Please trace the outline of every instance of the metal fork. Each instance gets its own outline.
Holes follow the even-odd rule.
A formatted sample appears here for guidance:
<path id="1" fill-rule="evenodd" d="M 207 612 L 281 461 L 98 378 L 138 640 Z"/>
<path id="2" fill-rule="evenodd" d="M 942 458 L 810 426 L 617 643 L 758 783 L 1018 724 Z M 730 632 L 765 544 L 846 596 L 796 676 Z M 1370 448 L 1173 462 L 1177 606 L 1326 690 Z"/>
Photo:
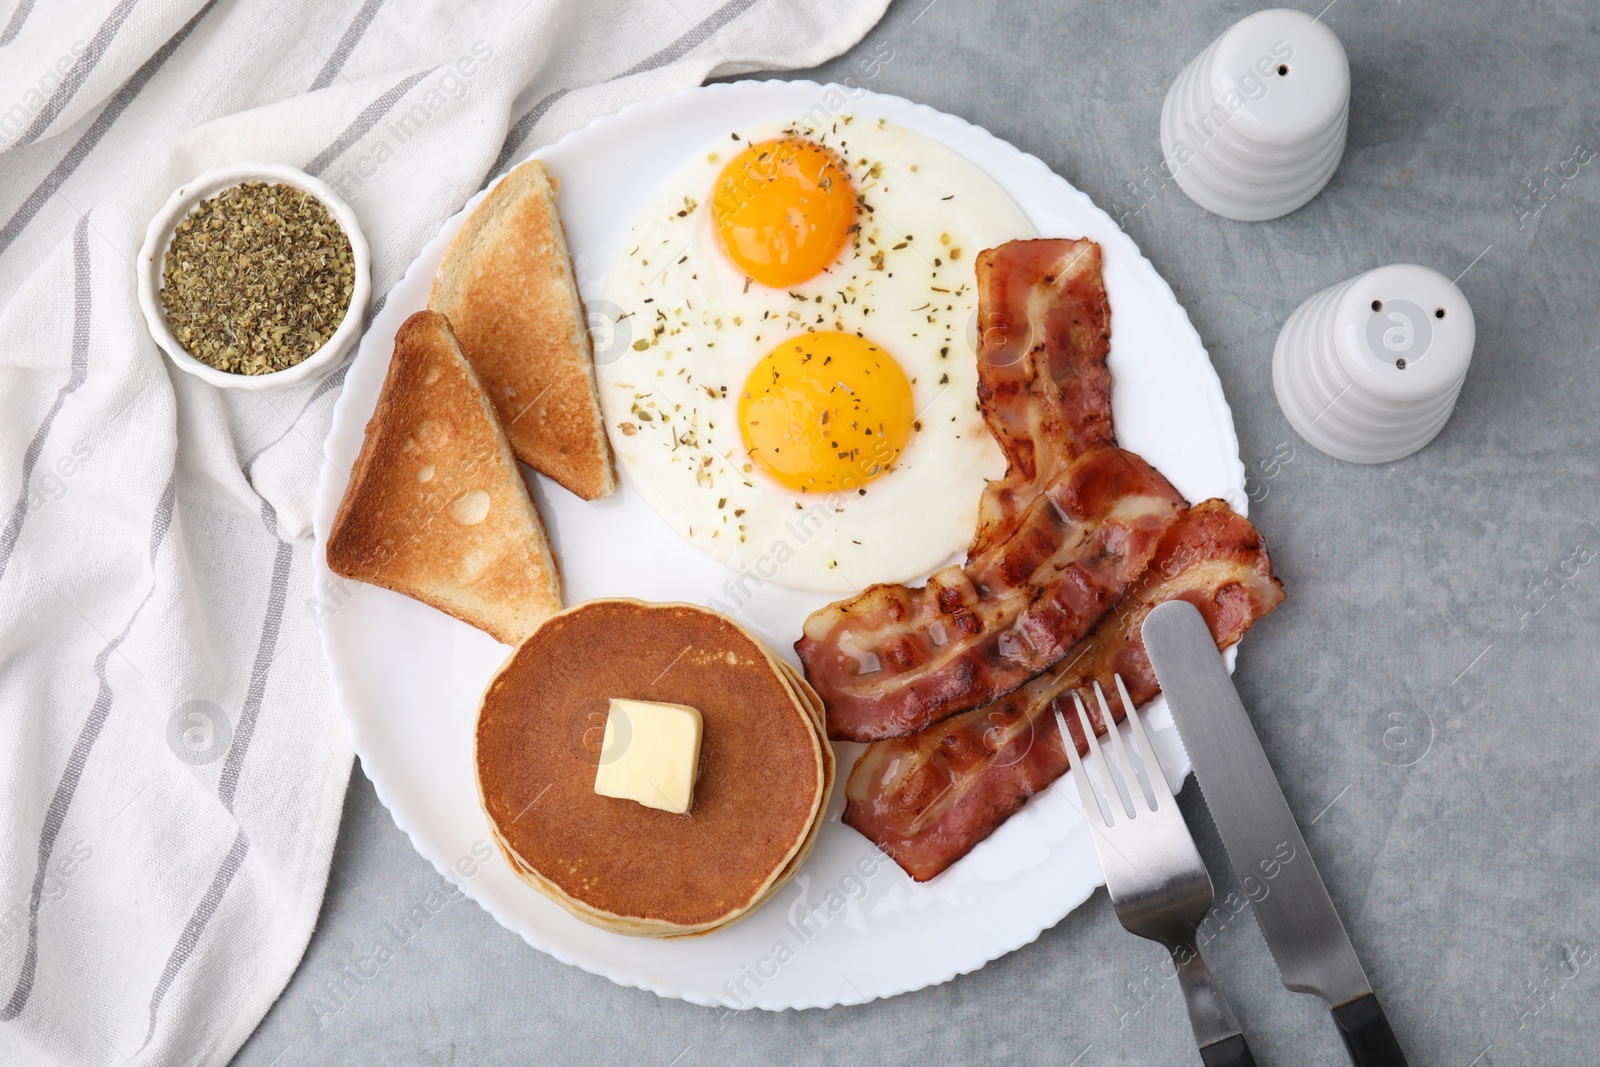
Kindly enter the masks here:
<path id="1" fill-rule="evenodd" d="M 1203 1064 L 1207 1067 L 1254 1067 L 1254 1062 L 1233 1012 L 1214 981 L 1195 943 L 1195 931 L 1214 901 L 1213 886 L 1120 675 L 1113 677 L 1150 783 L 1153 800 L 1145 794 L 1098 681 L 1093 685 L 1125 790 L 1116 783 L 1111 760 L 1098 741 L 1080 695 L 1072 693 L 1077 715 L 1107 801 L 1102 810 L 1059 706 L 1054 711 L 1115 912 L 1127 931 L 1166 946 L 1174 962 Z"/>

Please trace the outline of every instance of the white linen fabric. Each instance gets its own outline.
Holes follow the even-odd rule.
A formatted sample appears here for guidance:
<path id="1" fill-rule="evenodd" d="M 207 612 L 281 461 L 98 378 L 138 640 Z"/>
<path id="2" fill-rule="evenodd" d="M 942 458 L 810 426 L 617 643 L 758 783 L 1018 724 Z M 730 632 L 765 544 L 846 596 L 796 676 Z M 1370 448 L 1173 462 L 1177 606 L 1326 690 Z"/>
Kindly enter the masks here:
<path id="1" fill-rule="evenodd" d="M 172 367 L 150 339 L 137 307 L 133 264 L 148 222 L 176 187 L 209 167 L 247 160 L 291 163 L 330 182 L 353 205 L 372 248 L 375 303 L 444 220 L 484 183 L 535 147 L 628 103 L 729 73 L 815 65 L 849 47 L 880 17 L 887 0 L 103 0 L 0 0 L 0 1063 L 217 1064 L 231 1057 L 277 997 L 302 956 L 322 900 L 352 757 L 318 647 L 309 522 L 328 421 L 344 370 L 288 391 L 217 391 Z"/>

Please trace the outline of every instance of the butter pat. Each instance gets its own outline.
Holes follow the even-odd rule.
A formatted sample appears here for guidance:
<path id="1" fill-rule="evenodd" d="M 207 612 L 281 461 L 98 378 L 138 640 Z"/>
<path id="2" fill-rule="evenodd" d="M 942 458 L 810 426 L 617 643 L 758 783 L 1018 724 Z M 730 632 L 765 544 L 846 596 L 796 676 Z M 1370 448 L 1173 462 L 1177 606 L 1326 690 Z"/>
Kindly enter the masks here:
<path id="1" fill-rule="evenodd" d="M 632 800 L 649 807 L 680 814 L 687 812 L 692 805 L 704 725 L 699 711 L 686 705 L 613 698 L 610 703 L 594 790 L 604 796 Z"/>

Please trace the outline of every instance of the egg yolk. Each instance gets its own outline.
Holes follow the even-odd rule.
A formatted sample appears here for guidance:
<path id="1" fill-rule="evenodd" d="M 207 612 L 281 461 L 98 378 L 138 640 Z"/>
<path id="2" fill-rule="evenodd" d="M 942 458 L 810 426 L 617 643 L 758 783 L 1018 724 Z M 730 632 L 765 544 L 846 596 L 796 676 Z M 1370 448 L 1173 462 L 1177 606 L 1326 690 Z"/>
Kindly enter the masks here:
<path id="1" fill-rule="evenodd" d="M 850 238 L 856 215 L 856 194 L 845 166 L 828 148 L 800 138 L 784 138 L 750 145 L 724 167 L 713 188 L 712 215 L 718 237 L 726 253 L 746 276 L 766 286 L 784 289 L 817 275 L 833 263 Z"/>
<path id="2" fill-rule="evenodd" d="M 744 445 L 750 456 L 781 484 L 802 492 L 834 492 L 859 489 L 892 466 L 912 433 L 915 418 L 911 387 L 900 365 L 880 347 L 852 334 L 820 331 L 789 338 L 768 352 L 753 369 L 740 395 L 738 413 Z"/>

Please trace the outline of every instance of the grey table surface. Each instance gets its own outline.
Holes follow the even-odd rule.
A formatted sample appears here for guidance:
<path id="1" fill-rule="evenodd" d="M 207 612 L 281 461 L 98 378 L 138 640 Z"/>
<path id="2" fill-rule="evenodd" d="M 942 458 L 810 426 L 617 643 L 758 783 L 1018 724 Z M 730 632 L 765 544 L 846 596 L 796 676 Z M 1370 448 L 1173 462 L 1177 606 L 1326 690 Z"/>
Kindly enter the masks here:
<path id="1" fill-rule="evenodd" d="M 1244 225 L 1209 215 L 1157 176 L 1159 111 L 1167 86 L 1195 52 L 1256 5 L 903 1 L 851 53 L 801 77 L 861 81 L 861 58 L 893 52 L 865 85 L 962 116 L 1042 159 L 1118 218 L 1176 292 L 1206 344 L 1233 409 L 1260 526 L 1291 597 L 1245 641 L 1236 677 L 1292 807 L 1412 1063 L 1479 1067 L 1600 1063 L 1600 799 L 1595 705 L 1600 600 L 1600 412 L 1597 299 L 1600 115 L 1600 8 L 1577 2 L 1335 0 L 1321 16 L 1345 42 L 1354 81 L 1347 152 L 1329 187 L 1308 206 L 1278 221 Z M 349 970 L 377 935 L 447 885 L 398 830 L 356 767 L 320 923 L 297 974 L 237 1059 L 239 1065 L 621 1063 L 680 1067 L 716 1063 L 912 1063 L 1197 1064 L 1177 984 L 1164 976 L 1161 950 L 1122 931 L 1102 890 L 1032 944 L 959 979 L 886 1001 L 823 1011 L 725 1014 L 612 984 L 533 950 L 465 898 L 446 903 L 370 978 Z M 1330 460 L 1296 438 L 1271 393 L 1270 354 L 1280 324 L 1302 300 L 1329 285 L 1389 262 L 1419 262 L 1456 278 L 1477 315 L 1477 351 L 1455 414 L 1431 446 L 1405 461 L 1369 468 Z M 1219 923 L 1206 950 L 1263 1066 L 1347 1063 L 1322 1002 L 1285 990 L 1248 911 Z M 1192 778 L 1180 799 L 1222 898 L 1238 888 Z"/>

